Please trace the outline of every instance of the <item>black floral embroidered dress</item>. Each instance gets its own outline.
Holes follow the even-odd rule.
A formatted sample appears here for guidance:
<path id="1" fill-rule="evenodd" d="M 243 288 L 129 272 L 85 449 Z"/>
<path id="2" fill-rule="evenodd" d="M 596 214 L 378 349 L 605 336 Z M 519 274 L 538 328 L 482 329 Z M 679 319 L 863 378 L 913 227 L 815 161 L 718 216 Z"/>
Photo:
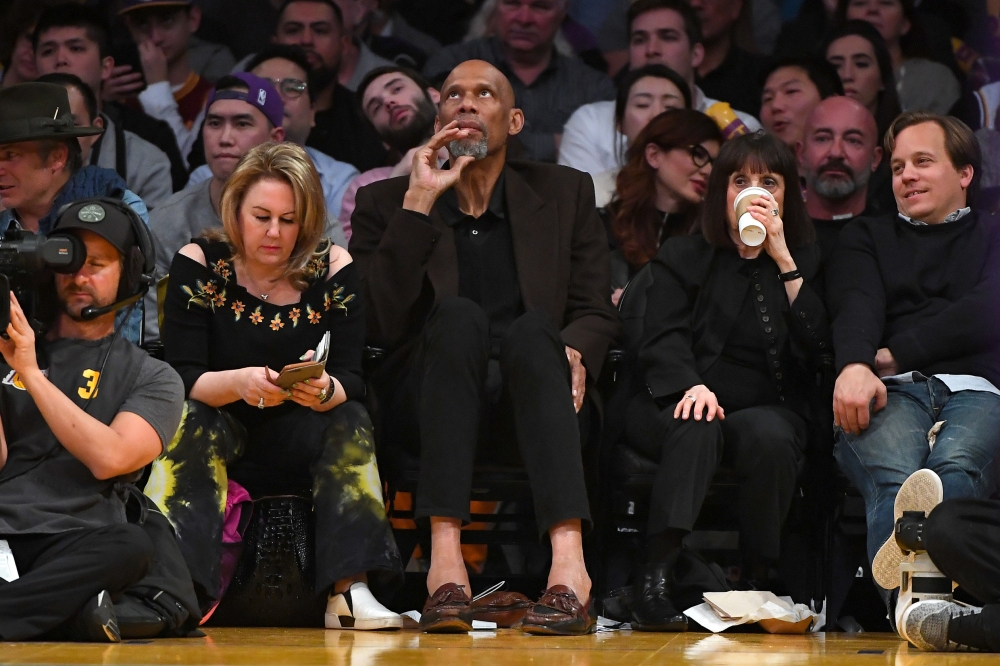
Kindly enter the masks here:
<path id="1" fill-rule="evenodd" d="M 207 267 L 179 253 L 172 263 L 162 331 L 167 361 L 181 374 L 187 393 L 203 373 L 264 365 L 277 372 L 286 364 L 298 362 L 302 354 L 315 347 L 328 329 L 331 333 L 331 348 L 326 371 L 341 383 L 350 399 L 363 398 L 364 385 L 361 375 L 364 322 L 361 299 L 357 294 L 357 273 L 353 264 L 349 264 L 327 279 L 329 268 L 329 244 L 324 244 L 308 267 L 308 285 L 297 304 L 276 305 L 251 294 L 237 282 L 229 244 L 197 239 L 206 256 Z M 226 406 L 227 410 L 248 426 L 286 413 L 297 405 L 291 403 L 261 411 L 240 401 Z"/>
<path id="2" fill-rule="evenodd" d="M 217 409 L 189 399 L 179 431 L 154 463 L 145 491 L 172 523 L 197 589 L 213 600 L 220 594 L 220 566 L 224 511 L 230 477 L 254 496 L 311 493 L 316 517 L 316 592 L 321 593 L 343 578 L 367 571 L 374 594 L 387 594 L 401 578 L 402 565 L 385 512 L 377 466 L 371 420 L 360 401 L 365 388 L 361 377 L 364 319 L 355 265 L 349 264 L 329 277 L 329 245 L 324 243 L 309 266 L 308 285 L 297 304 L 281 305 L 266 302 L 238 285 L 229 245 L 200 239 L 207 267 L 178 253 L 172 264 L 162 330 L 166 359 L 182 376 L 187 394 L 203 373 L 266 365 L 276 372 L 316 346 L 328 330 L 332 336 L 326 371 L 344 386 L 348 401 L 328 411 L 318 412 L 290 401 L 263 410 L 239 400 Z"/>

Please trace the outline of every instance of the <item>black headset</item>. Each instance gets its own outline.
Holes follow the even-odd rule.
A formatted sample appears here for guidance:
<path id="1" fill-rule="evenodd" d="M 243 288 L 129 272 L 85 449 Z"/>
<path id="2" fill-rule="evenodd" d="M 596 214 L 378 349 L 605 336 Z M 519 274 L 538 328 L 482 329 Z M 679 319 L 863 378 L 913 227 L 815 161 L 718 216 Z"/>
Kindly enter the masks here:
<path id="1" fill-rule="evenodd" d="M 81 311 L 81 317 L 85 320 L 91 320 L 135 303 L 147 293 L 156 283 L 155 271 L 156 261 L 155 243 L 151 232 L 136 212 L 122 200 L 108 197 L 96 197 L 75 201 L 62 207 L 56 217 L 56 221 L 69 207 L 83 203 L 95 203 L 112 208 L 126 216 L 130 223 L 134 241 L 143 256 L 143 266 L 133 293 L 122 298 L 107 306 L 100 307 L 88 306 Z M 60 233 L 57 228 L 53 233 Z M 125 279 L 124 274 L 121 279 Z"/>

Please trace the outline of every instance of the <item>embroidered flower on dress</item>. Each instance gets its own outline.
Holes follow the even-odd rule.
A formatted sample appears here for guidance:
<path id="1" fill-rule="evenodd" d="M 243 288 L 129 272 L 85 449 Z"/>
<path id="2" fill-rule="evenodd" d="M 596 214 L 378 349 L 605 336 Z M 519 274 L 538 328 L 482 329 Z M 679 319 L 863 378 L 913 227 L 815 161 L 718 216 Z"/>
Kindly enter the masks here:
<path id="1" fill-rule="evenodd" d="M 328 312 L 331 308 L 342 310 L 346 316 L 348 309 L 346 305 L 354 300 L 355 294 L 344 295 L 344 287 L 334 284 L 335 290 L 331 293 L 324 294 L 324 306 Z"/>
<path id="2" fill-rule="evenodd" d="M 318 324 L 322 317 L 322 313 L 313 310 L 310 305 L 307 305 L 306 310 L 308 319 L 311 324 Z"/>
<path id="3" fill-rule="evenodd" d="M 304 277 L 311 281 L 315 281 L 324 278 L 329 269 L 329 253 L 332 243 L 327 239 L 323 239 L 318 246 L 316 251 L 313 256 L 304 268 Z"/>
<path id="4" fill-rule="evenodd" d="M 259 324 L 263 321 L 263 317 L 260 311 L 262 306 L 257 306 L 253 312 L 250 316 L 250 320 L 255 324 Z"/>
<path id="5" fill-rule="evenodd" d="M 228 262 L 224 259 L 220 259 L 214 263 L 212 267 L 213 271 L 221 277 L 226 280 L 230 277 L 231 273 Z"/>
<path id="6" fill-rule="evenodd" d="M 241 315 L 245 308 L 244 304 L 241 301 L 237 300 L 232 303 L 231 307 L 235 314 L 235 321 L 240 321 Z"/>
<path id="7" fill-rule="evenodd" d="M 284 324 L 281 320 L 280 313 L 277 313 L 270 323 L 270 327 L 272 331 L 277 331 L 282 328 L 283 328 Z"/>
<path id="8" fill-rule="evenodd" d="M 226 293 L 224 289 L 223 291 L 212 296 L 212 303 L 214 307 L 224 307 L 226 302 Z"/>
<path id="9" fill-rule="evenodd" d="M 189 297 L 187 305 L 189 309 L 192 303 L 206 309 L 210 309 L 214 312 L 216 305 L 219 305 L 217 297 L 219 296 L 216 284 L 212 281 L 204 283 L 200 280 L 196 280 L 194 289 L 186 285 L 181 285 L 181 290 Z M 224 296 L 226 292 L 222 291 L 221 296 L 223 297 L 222 304 L 225 302 Z"/>
<path id="10" fill-rule="evenodd" d="M 301 311 L 297 308 L 293 308 L 289 313 L 289 318 L 291 319 L 293 327 L 297 327 L 297 323 L 301 316 Z"/>

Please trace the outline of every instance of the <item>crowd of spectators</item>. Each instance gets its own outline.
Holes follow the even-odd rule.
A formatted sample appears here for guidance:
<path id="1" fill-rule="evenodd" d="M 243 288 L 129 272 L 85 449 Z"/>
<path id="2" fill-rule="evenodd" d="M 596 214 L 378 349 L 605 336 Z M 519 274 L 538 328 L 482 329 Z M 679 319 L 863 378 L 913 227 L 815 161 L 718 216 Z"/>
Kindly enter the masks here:
<path id="1" fill-rule="evenodd" d="M 930 455 L 890 444 L 875 425 L 894 419 L 916 433 L 946 400 L 958 425 L 996 411 L 997 335 L 976 329 L 977 314 L 996 306 L 993 215 L 1000 212 L 1000 18 L 990 6 L 947 0 L 151 0 L 0 0 L 0 94 L 53 99 L 66 141 L 0 142 L 0 227 L 48 233 L 64 205 L 88 196 L 120 199 L 149 227 L 156 249 L 150 280 L 178 276 L 188 283 L 146 293 L 141 312 L 119 315 L 129 340 L 166 342 L 168 360 L 204 411 L 184 410 L 184 422 L 243 441 L 248 452 L 225 459 L 252 494 L 269 491 L 262 469 L 343 456 L 355 443 L 329 433 L 350 427 L 367 443 L 361 464 L 377 479 L 359 360 L 362 339 L 390 349 L 383 396 L 424 461 L 416 515 L 430 520 L 434 540 L 425 630 L 465 627 L 469 601 L 457 530 L 469 516 L 467 490 L 481 419 L 507 415 L 537 495 L 538 523 L 554 544 L 549 588 L 526 622 L 535 633 L 584 633 L 594 625 L 581 538 L 591 520 L 579 450 L 602 410 L 591 398 L 604 353 L 619 333 L 614 307 L 640 269 L 652 275 L 643 338 L 635 360 L 646 389 L 626 399 L 623 443 L 656 464 L 643 563 L 635 571 L 634 625 L 651 631 L 686 627 L 664 588 L 720 464 L 734 468 L 738 477 L 739 585 L 758 587 L 780 577 L 782 533 L 807 456 L 823 441 L 868 504 L 868 558 L 889 609 L 895 606 L 892 499 L 911 471 L 934 468 L 948 498 L 988 496 L 997 444 L 990 419 L 979 418 L 974 446 L 950 428 Z M 368 592 L 402 567 L 383 510 L 347 487 L 324 498 L 322 542 L 333 558 L 346 557 L 330 537 L 348 494 L 367 529 L 382 535 L 353 566 L 329 566 L 322 574 L 331 597 L 327 623 L 369 618 L 377 629 L 402 624 Z M 259 345 L 229 344 L 216 305 L 229 327 L 261 324 L 278 368 L 292 339 L 311 343 L 322 313 L 343 309 L 342 374 L 281 392 L 256 375 Z M 172 519 L 195 582 L 213 590 L 216 560 L 199 556 L 224 520 L 213 513 L 211 531 L 193 517 Z M 331 415 L 289 463 L 265 449 L 268 433 L 298 432 L 317 412 Z M 204 286 L 236 272 L 267 274 L 277 292 L 239 282 L 257 311 Z M 183 466 L 202 436 L 190 435 L 155 466 Z M 237 247 L 253 218 L 261 245 L 252 252 Z M 759 188 L 741 217 L 734 213 L 742 189 Z M 302 484 L 326 484 L 328 473 L 311 468 Z M 756 246 L 742 235 L 748 223 L 765 231 Z M 160 493 L 157 501 L 191 508 L 186 497 Z M 564 479 L 546 479 L 548 469 L 569 459 Z M 190 483 L 209 488 L 221 463 Z M 264 428 L 248 435 L 221 414 Z M 365 540 L 356 524 L 347 542 Z"/>

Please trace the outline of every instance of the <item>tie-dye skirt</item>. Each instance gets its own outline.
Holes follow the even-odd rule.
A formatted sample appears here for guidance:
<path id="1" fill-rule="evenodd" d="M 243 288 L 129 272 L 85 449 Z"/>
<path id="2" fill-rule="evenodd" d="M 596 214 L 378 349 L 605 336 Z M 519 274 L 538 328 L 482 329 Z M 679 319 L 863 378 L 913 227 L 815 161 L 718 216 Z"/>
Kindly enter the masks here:
<path id="1" fill-rule="evenodd" d="M 197 587 L 209 598 L 218 598 L 223 524 L 229 477 L 247 489 L 254 498 L 270 495 L 297 494 L 312 497 L 316 520 L 316 593 L 326 593 L 336 581 L 364 572 L 368 574 L 370 587 L 377 596 L 386 596 L 402 577 L 402 564 L 386 514 L 376 461 L 372 425 L 364 406 L 351 400 L 322 414 L 304 407 L 285 412 L 247 429 L 226 410 L 213 408 L 196 401 L 187 401 L 180 428 L 161 457 L 155 461 L 144 493 L 159 506 L 176 530 L 181 549 Z"/>

